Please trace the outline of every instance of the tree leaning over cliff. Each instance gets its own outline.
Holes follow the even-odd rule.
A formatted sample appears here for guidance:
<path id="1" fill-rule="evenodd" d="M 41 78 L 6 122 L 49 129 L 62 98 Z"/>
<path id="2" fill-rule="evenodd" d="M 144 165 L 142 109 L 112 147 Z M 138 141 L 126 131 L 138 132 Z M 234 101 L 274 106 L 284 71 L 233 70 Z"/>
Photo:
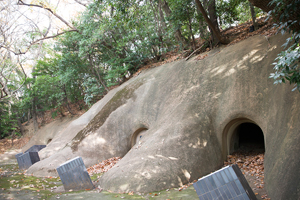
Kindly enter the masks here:
<path id="1" fill-rule="evenodd" d="M 205 10 L 202 5 L 202 4 L 199 0 L 195 0 L 196 3 L 203 16 L 205 20 L 208 24 L 211 29 L 216 36 L 219 41 L 223 44 L 228 44 L 229 42 L 224 36 L 223 38 L 220 32 L 219 29 L 218 29 L 214 26 L 212 22 L 208 17 Z"/>

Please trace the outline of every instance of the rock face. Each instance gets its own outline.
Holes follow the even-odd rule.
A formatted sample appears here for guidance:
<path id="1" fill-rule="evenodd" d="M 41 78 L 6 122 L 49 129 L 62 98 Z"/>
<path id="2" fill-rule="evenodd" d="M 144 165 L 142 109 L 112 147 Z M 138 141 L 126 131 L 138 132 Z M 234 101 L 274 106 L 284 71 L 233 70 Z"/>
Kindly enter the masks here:
<path id="1" fill-rule="evenodd" d="M 268 77 L 272 70 L 272 64 L 277 54 L 281 51 L 280 47 L 285 41 L 285 37 L 279 35 L 267 39 L 263 36 L 255 36 L 232 46 L 211 51 L 205 59 L 198 61 L 193 60 L 170 63 L 144 72 L 108 93 L 102 100 L 98 102 L 86 113 L 74 121 L 66 128 L 44 149 L 40 153 L 42 160 L 28 169 L 27 173 L 38 176 L 57 175 L 55 168 L 68 160 L 80 155 L 87 167 L 114 156 L 124 157 L 119 163 L 101 177 L 99 183 L 102 188 L 117 192 L 150 192 L 178 186 L 197 179 L 221 167 L 226 156 L 235 148 L 235 143 L 238 142 L 237 129 L 242 123 L 251 123 L 260 127 L 264 135 L 265 149 L 265 180 L 269 197 L 276 199 L 296 199 L 300 198 L 299 159 L 300 148 L 297 143 L 300 138 L 298 127 L 300 108 L 300 94 L 296 92 L 291 92 L 292 87 L 287 84 L 276 86 Z"/>
<path id="2" fill-rule="evenodd" d="M 46 154 L 44 153 L 47 151 L 53 152 L 54 149 L 60 149 L 62 145 L 63 147 L 67 141 L 68 143 L 68 140 L 64 141 L 64 137 L 59 134 L 64 133 L 64 128 L 68 127 L 71 122 L 77 118 L 75 117 L 64 117 L 64 118 L 56 120 L 40 128 L 26 145 L 22 148 L 22 152 L 24 152 L 34 145 L 48 145 L 51 141 L 52 148 L 48 148 L 43 150 L 44 154 L 43 152 L 41 159 L 44 159 Z M 58 147 L 54 148 L 53 147 L 57 145 L 57 146 Z"/>

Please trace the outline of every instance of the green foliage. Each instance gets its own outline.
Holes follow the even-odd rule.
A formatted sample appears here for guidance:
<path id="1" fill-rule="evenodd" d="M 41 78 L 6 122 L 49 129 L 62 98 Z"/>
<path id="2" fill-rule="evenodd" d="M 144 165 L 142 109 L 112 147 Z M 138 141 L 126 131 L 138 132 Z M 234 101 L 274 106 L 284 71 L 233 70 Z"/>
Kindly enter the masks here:
<path id="1" fill-rule="evenodd" d="M 217 6 L 217 10 L 219 17 L 220 22 L 223 28 L 229 27 L 231 25 L 235 23 L 243 23 L 250 20 L 251 18 L 251 14 L 249 6 L 249 1 L 247 0 L 232 0 L 224 1 L 226 0 L 216 1 Z M 257 16 L 261 15 L 262 14 L 262 10 L 256 7 L 255 8 L 255 12 Z"/>
<path id="2" fill-rule="evenodd" d="M 240 1 L 240 3 L 237 8 L 237 14 L 238 12 L 237 18 L 239 22 L 239 23 L 243 23 L 250 20 L 251 18 L 251 13 L 249 7 L 249 1 L 242 0 L 238 0 Z M 256 15 L 256 17 L 260 17 L 259 16 L 263 15 L 263 11 L 259 8 L 255 7 L 254 8 Z"/>
<path id="3" fill-rule="evenodd" d="M 154 0 L 150 1 L 128 0 L 124 1 L 116 0 L 94 0 L 73 24 L 78 31 L 66 32 L 55 40 L 54 48 L 49 51 L 43 44 L 43 54 L 48 55 L 38 60 L 34 66 L 34 71 L 16 96 L 9 101 L 1 102 L 0 119 L 0 133 L 2 137 L 18 130 L 17 123 L 19 119 L 23 120 L 29 111 L 37 111 L 38 115 L 48 110 L 53 111 L 51 117 L 55 117 L 62 107 L 68 107 L 68 103 L 75 103 L 83 100 L 89 106 L 106 94 L 108 87 L 121 83 L 129 76 L 136 72 L 139 68 L 150 60 L 161 60 L 163 54 L 169 51 L 180 51 L 184 48 L 195 48 L 191 39 L 198 35 L 205 40 L 210 40 L 210 35 L 202 14 L 198 11 L 194 0 L 165 0 L 171 12 L 165 11 L 163 5 L 165 1 Z M 218 18 L 223 27 L 242 21 L 246 21 L 251 18 L 248 1 L 244 0 L 220 0 L 216 2 Z M 10 59 L 6 59 L 4 63 L 7 67 L 1 69 L 9 80 L 8 87 L 12 91 L 20 87 L 23 78 L 16 66 Z M 28 33 L 21 43 L 27 44 L 29 39 L 35 39 L 40 36 L 35 33 Z M 290 46 L 291 50 L 281 57 L 296 57 L 296 46 Z M 179 29 L 182 36 L 180 41 L 174 33 Z M 276 78 L 282 78 L 282 75 L 291 71 L 280 71 L 280 75 L 276 74 Z M 38 51 L 40 47 L 34 44 L 31 51 Z M 290 80 L 298 79 L 294 75 Z M 283 68 L 278 65 L 278 69 Z M 11 73 L 13 70 L 17 74 Z M 293 40 L 298 38 L 294 36 Z"/>
<path id="4" fill-rule="evenodd" d="M 270 78 L 274 78 L 274 84 L 283 83 L 287 81 L 294 85 L 293 91 L 297 89 L 300 93 L 300 49 L 299 45 L 300 37 L 300 32 L 299 28 L 300 24 L 300 14 L 298 9 L 300 6 L 300 1 L 290 1 L 288 2 L 280 0 L 272 0 L 271 4 L 275 5 L 274 9 L 270 11 L 270 15 L 274 16 L 278 23 L 276 25 L 283 35 L 286 31 L 292 32 L 292 36 L 286 40 L 286 42 L 283 46 L 287 49 L 282 52 L 277 56 L 274 68 L 275 72 L 270 74 Z"/>
<path id="5" fill-rule="evenodd" d="M 293 34 L 293 36 L 287 40 L 292 40 L 297 41 L 299 42 L 294 42 L 291 46 L 284 51 L 283 51 L 279 54 L 278 55 L 276 59 L 277 62 L 273 63 L 275 66 L 274 68 L 275 72 L 270 74 L 270 78 L 273 78 L 275 84 L 281 83 L 285 83 L 285 80 L 289 81 L 290 83 L 295 85 L 294 86 L 293 91 L 297 89 L 300 93 L 300 66 L 299 62 L 300 58 L 300 49 L 299 44 L 300 34 Z"/>
<path id="6" fill-rule="evenodd" d="M 96 80 L 94 79 L 96 78 L 88 77 L 83 83 L 82 85 L 85 90 L 84 101 L 89 105 L 93 105 L 91 104 L 95 102 L 94 101 L 95 97 L 98 97 L 104 94 L 104 88 L 102 87 L 99 88 Z"/>
<path id="7" fill-rule="evenodd" d="M 38 104 L 42 111 L 58 108 L 66 103 L 71 103 L 77 101 L 82 98 L 81 95 L 80 89 L 81 69 L 79 68 L 80 60 L 76 61 L 77 57 L 74 57 L 72 54 L 62 55 L 57 55 L 50 59 L 45 59 L 38 62 L 36 66 L 36 70 L 34 74 L 36 77 L 29 90 L 27 90 L 31 97 L 38 99 Z"/>
<path id="8" fill-rule="evenodd" d="M 245 2 L 249 2 L 245 0 L 232 0 L 226 1 L 220 0 L 222 1 L 217 1 L 217 8 L 221 23 L 225 27 L 232 24 L 236 21 L 239 21 L 240 19 L 239 12 L 240 14 L 240 8 L 243 7 L 244 11 L 249 10 L 247 7 L 246 10 L 243 6 Z M 243 16 L 245 13 L 246 12 L 243 12 Z M 250 17 L 249 15 L 248 20 Z"/>
<path id="9" fill-rule="evenodd" d="M 106 67 L 105 79 L 109 81 L 111 84 L 118 83 L 118 79 L 125 76 L 128 71 L 133 72 L 137 70 L 137 66 L 139 66 L 145 58 L 154 57 L 163 51 L 158 45 L 159 37 L 155 31 L 155 20 L 149 4 L 145 3 L 146 4 L 139 5 L 134 1 L 121 2 L 116 0 L 111 0 L 109 1 L 104 1 L 100 4 L 94 3 L 90 5 L 90 9 L 82 16 L 82 22 L 81 27 L 82 33 L 82 37 L 86 38 L 79 43 L 79 51 L 81 56 L 85 56 L 88 54 L 93 57 L 96 66 L 105 65 Z M 115 76 L 115 80 L 111 79 Z"/>
<path id="10" fill-rule="evenodd" d="M 9 91 L 8 95 L 4 99 L 0 101 L 0 138 L 10 136 L 19 135 L 18 123 L 18 115 L 20 115 L 19 107 L 20 105 L 18 100 L 10 97 L 10 93 L 17 90 L 24 81 L 24 76 L 18 67 L 18 63 L 17 65 L 10 56 L 6 57 L 2 55 L 5 59 L 2 60 L 0 66 L 0 81 L 6 83 L 7 90 Z M 3 85 L 0 85 L 1 90 Z M 19 93 L 16 94 L 19 95 Z"/>
<path id="11" fill-rule="evenodd" d="M 4 138 L 8 136 L 11 136 L 12 132 L 14 135 L 18 135 L 20 134 L 18 128 L 17 120 L 18 106 L 14 105 L 12 105 L 12 106 L 7 103 L 3 102 L 0 102 L 0 117 L 1 115 L 0 122 L 0 139 Z"/>

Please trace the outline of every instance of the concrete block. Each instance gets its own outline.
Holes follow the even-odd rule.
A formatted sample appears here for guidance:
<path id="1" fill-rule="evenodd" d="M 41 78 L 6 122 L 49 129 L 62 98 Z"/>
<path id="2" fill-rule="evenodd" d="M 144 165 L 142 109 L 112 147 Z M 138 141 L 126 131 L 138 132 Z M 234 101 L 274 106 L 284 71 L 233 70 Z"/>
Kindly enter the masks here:
<path id="1" fill-rule="evenodd" d="M 87 171 L 85 166 L 81 157 L 77 157 L 64 163 L 57 168 L 57 171 L 63 184 L 65 191 L 72 190 L 94 189 L 94 186 Z"/>
<path id="2" fill-rule="evenodd" d="M 197 193 L 200 200 L 205 199 L 213 199 L 236 200 L 257 200 L 257 199 L 250 186 L 237 165 L 233 165 L 231 166 L 227 166 L 200 179 L 195 183 L 193 185 Z"/>
<path id="3" fill-rule="evenodd" d="M 42 149 L 46 147 L 46 145 L 33 145 L 33 146 L 29 148 L 29 149 L 24 152 L 24 153 L 31 152 L 38 152 Z"/>
<path id="4" fill-rule="evenodd" d="M 19 158 L 22 154 L 23 156 L 23 153 L 19 153 L 14 156 L 16 157 L 18 164 L 19 167 L 21 163 Z"/>
<path id="5" fill-rule="evenodd" d="M 20 156 L 24 154 L 23 153 L 19 153 L 15 155 L 16 159 Z"/>
<path id="6" fill-rule="evenodd" d="M 32 165 L 37 162 L 41 160 L 40 159 L 38 153 L 39 152 L 28 152 L 26 153 L 25 153 L 21 155 L 20 154 L 22 153 L 17 154 L 16 156 L 18 162 L 19 168 L 23 170 L 27 169 Z M 17 155 L 18 155 L 20 156 L 17 157 Z"/>

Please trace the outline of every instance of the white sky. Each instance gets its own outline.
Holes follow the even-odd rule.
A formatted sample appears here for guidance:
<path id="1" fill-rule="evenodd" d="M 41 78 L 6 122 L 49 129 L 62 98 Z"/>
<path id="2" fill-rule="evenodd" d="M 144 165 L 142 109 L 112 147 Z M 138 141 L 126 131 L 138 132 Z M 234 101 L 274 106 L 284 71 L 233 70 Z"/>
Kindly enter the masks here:
<path id="1" fill-rule="evenodd" d="M 0 0 L 0 23 L 1 30 L 6 30 L 6 34 L 4 38 L 4 36 L 0 35 L 0 44 L 5 40 L 6 46 L 9 46 L 12 50 L 17 51 L 23 46 L 22 50 L 20 51 L 24 51 L 29 43 L 30 39 L 28 34 L 33 34 L 37 30 L 42 31 L 40 32 L 45 33 L 51 23 L 51 28 L 47 36 L 55 35 L 56 34 L 64 29 L 69 29 L 66 25 L 48 11 L 44 9 L 36 7 L 23 6 L 17 6 L 18 0 Z M 29 4 L 46 5 L 44 6 L 48 7 L 70 24 L 73 18 L 74 20 L 81 12 L 85 10 L 85 7 L 81 5 L 74 0 L 23 0 L 24 3 Z M 28 59 L 24 64 L 28 75 L 31 71 L 31 66 L 35 63 L 36 57 L 33 52 L 29 52 L 24 55 L 20 57 Z M 52 40 L 48 40 L 43 42 L 51 43 L 54 41 Z"/>
<path id="2" fill-rule="evenodd" d="M 69 23 L 71 23 L 72 19 L 75 19 L 85 8 L 85 7 L 77 3 L 73 0 L 25 0 L 23 1 L 27 3 L 42 4 L 39 2 L 41 2 L 54 11 L 65 20 Z M 30 9 L 29 10 L 27 6 L 25 6 L 27 10 L 26 15 L 27 16 L 38 22 L 40 26 L 43 26 L 48 27 L 49 23 L 49 15 L 51 18 L 55 23 L 54 23 L 52 28 L 60 29 L 65 28 L 66 28 L 66 25 L 49 12 L 45 10 L 40 8 L 30 7 Z"/>

